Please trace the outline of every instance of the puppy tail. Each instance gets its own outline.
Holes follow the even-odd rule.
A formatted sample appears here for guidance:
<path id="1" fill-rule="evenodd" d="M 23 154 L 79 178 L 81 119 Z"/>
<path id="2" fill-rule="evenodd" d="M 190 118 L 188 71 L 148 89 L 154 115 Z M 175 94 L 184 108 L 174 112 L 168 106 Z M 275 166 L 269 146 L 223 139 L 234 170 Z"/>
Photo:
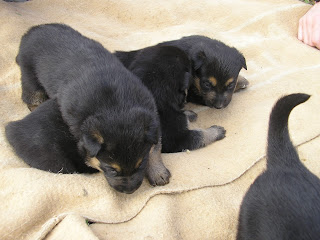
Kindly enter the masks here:
<path id="1" fill-rule="evenodd" d="M 132 62 L 133 62 L 135 58 L 137 53 L 138 53 L 138 50 L 134 51 L 127 52 L 123 51 L 116 51 L 114 54 L 122 63 L 126 68 L 128 68 Z"/>
<path id="2" fill-rule="evenodd" d="M 301 164 L 298 154 L 295 149 L 290 139 L 288 128 L 288 120 L 290 113 L 294 107 L 306 101 L 310 98 L 310 95 L 299 93 L 288 95 L 279 99 L 274 106 L 270 115 L 268 136 L 267 157 L 267 168 L 278 167 L 289 167 L 296 166 Z"/>

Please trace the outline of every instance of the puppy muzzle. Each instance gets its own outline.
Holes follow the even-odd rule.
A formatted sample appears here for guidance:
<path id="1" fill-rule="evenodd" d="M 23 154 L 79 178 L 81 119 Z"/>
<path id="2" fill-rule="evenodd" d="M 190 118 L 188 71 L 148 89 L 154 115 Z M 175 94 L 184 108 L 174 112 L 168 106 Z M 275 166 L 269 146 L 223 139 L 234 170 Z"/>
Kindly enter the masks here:
<path id="1" fill-rule="evenodd" d="M 131 194 L 137 190 L 141 185 L 143 180 L 143 177 L 132 176 L 124 177 L 114 177 L 114 178 L 106 176 L 107 182 L 108 180 L 109 185 L 117 191 L 122 193 Z"/>

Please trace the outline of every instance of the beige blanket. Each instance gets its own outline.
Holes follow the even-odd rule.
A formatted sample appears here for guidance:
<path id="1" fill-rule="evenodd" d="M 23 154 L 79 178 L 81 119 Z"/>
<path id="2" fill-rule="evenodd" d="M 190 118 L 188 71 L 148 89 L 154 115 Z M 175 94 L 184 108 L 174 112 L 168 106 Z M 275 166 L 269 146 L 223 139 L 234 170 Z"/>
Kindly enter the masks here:
<path id="1" fill-rule="evenodd" d="M 150 0 L 90 0 L 34 0 L 24 3 L 8 3 L 0 0 L 0 91 L 1 95 L 0 112 L 0 239 L 173 239 L 235 239 L 238 213 L 242 198 L 250 185 L 265 166 L 265 148 L 269 113 L 273 104 L 282 95 L 295 92 L 304 92 L 312 95 L 311 99 L 295 109 L 290 116 L 290 130 L 293 142 L 297 145 L 302 159 L 309 169 L 320 177 L 320 152 L 320 51 L 303 44 L 296 38 L 298 20 L 311 6 L 296 0 L 199 0 L 195 1 L 171 0 L 154 1 Z M 187 106 L 198 113 L 198 121 L 191 127 L 208 127 L 214 124 L 224 126 L 228 137 L 203 149 L 186 153 L 163 154 L 164 161 L 172 174 L 171 183 L 162 187 L 151 187 L 147 181 L 132 195 L 121 194 L 110 188 L 102 174 L 86 175 L 75 174 L 65 175 L 50 173 L 31 168 L 15 155 L 6 140 L 3 132 L 5 124 L 9 121 L 21 119 L 30 112 L 21 100 L 20 71 L 15 61 L 21 36 L 32 25 L 56 22 L 68 24 L 83 34 L 100 42 L 109 50 L 131 50 L 194 34 L 204 35 L 221 40 L 231 46 L 237 47 L 246 57 L 248 70 L 240 73 L 251 82 L 248 89 L 234 95 L 232 102 L 226 109 L 219 110 L 193 105 Z M 88 226 L 86 220 L 94 223 Z"/>

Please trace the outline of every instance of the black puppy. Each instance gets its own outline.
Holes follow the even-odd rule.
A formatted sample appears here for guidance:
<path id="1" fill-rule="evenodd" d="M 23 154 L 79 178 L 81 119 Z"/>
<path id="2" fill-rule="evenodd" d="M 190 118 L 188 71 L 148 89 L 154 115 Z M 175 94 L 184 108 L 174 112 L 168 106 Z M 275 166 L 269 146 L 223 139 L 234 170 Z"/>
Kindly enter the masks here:
<path id="1" fill-rule="evenodd" d="M 120 192 L 131 193 L 139 187 L 146 172 L 149 182 L 153 185 L 163 185 L 169 182 L 170 173 L 163 164 L 160 157 L 161 147 L 159 140 L 160 134 L 160 124 L 155 103 L 151 93 L 141 82 L 138 78 L 124 67 L 118 59 L 109 52 L 99 43 L 85 37 L 70 27 L 62 24 L 46 24 L 31 28 L 22 38 L 18 55 L 16 60 L 21 69 L 22 93 L 22 99 L 32 109 L 48 98 L 56 98 L 64 121 L 68 126 L 70 131 L 75 138 L 79 149 L 87 153 L 88 163 L 92 166 L 103 171 L 110 185 Z"/>
<path id="2" fill-rule="evenodd" d="M 193 62 L 193 73 L 194 81 L 189 90 L 187 100 L 194 103 L 201 104 L 220 109 L 225 107 L 230 103 L 234 91 L 244 88 L 248 85 L 248 81 L 238 74 L 242 68 L 247 69 L 245 57 L 236 49 L 230 47 L 220 41 L 209 38 L 204 36 L 194 35 L 171 41 L 164 42 L 159 44 L 163 46 L 174 46 L 179 48 L 185 52 Z M 118 51 L 114 53 L 122 62 L 127 68 L 134 58 L 134 57 L 140 50 L 128 52 Z"/>
<path id="3" fill-rule="evenodd" d="M 267 170 L 255 180 L 244 198 L 240 212 L 237 240 L 243 240 L 248 239 L 267 240 L 287 239 L 294 240 L 319 240 L 320 232 L 320 181 L 318 177 L 313 174 L 302 164 L 296 151 L 290 139 L 288 128 L 288 118 L 291 111 L 294 107 L 308 100 L 310 96 L 305 94 L 292 94 L 279 99 L 271 112 L 269 125 L 267 155 Z"/>
<path id="4" fill-rule="evenodd" d="M 189 130 L 187 117 L 182 109 L 186 101 L 187 91 L 192 82 L 191 67 L 191 62 L 183 51 L 176 47 L 170 46 L 157 46 L 146 48 L 138 52 L 133 58 L 131 63 L 127 68 L 141 79 L 143 83 L 147 86 L 152 93 L 155 99 L 160 117 L 162 137 L 162 152 L 179 152 L 187 149 L 194 150 L 205 146 L 217 140 L 222 139 L 225 135 L 225 131 L 222 127 L 214 126 L 204 130 L 200 129 L 194 130 Z"/>
<path id="5" fill-rule="evenodd" d="M 76 139 L 70 132 L 68 127 L 63 120 L 56 99 L 49 99 L 28 115 L 24 119 L 12 122 L 7 125 L 5 129 L 7 139 L 12 146 L 18 156 L 22 158 L 28 165 L 39 169 L 56 173 L 71 173 L 75 172 L 82 173 L 91 173 L 98 172 L 97 169 L 89 167 L 86 163 L 86 153 L 78 150 Z"/>

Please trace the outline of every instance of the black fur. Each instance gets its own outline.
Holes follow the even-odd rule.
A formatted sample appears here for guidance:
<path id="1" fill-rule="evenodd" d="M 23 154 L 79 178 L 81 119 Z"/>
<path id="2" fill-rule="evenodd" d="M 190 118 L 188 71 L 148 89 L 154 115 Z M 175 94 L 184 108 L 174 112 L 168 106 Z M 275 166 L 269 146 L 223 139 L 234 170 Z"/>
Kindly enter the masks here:
<path id="1" fill-rule="evenodd" d="M 288 128 L 288 118 L 291 111 L 294 107 L 308 100 L 310 96 L 305 94 L 292 94 L 279 99 L 271 112 L 269 125 L 267 155 L 267 170 L 257 178 L 248 191 L 241 206 L 239 221 L 237 240 L 247 240 L 251 239 L 262 240 L 315 240 L 319 239 L 320 233 L 320 181 L 318 177 L 313 174 L 302 164 L 296 151 L 290 139 Z"/>
<path id="2" fill-rule="evenodd" d="M 137 75 L 153 94 L 155 99 L 160 117 L 162 137 L 162 152 L 178 152 L 188 149 L 192 150 L 197 149 L 224 137 L 225 132 L 222 127 L 214 126 L 209 130 L 204 130 L 200 129 L 194 130 L 189 130 L 187 117 L 182 109 L 186 101 L 186 94 L 189 87 L 192 82 L 191 67 L 191 62 L 183 51 L 176 47 L 170 46 L 157 46 L 146 48 L 140 51 L 131 58 L 131 63 L 127 68 Z M 206 141 L 206 131 L 211 131 L 215 138 L 211 135 L 211 141 Z"/>
<path id="3" fill-rule="evenodd" d="M 206 105 L 210 107 L 223 108 L 227 106 L 230 102 L 234 91 L 246 87 L 248 84 L 247 79 L 241 78 L 241 82 L 237 82 L 240 70 L 243 68 L 247 69 L 245 57 L 236 49 L 230 47 L 220 41 L 209 38 L 204 36 L 194 35 L 171 41 L 165 42 L 158 44 L 164 46 L 174 46 L 179 48 L 185 52 L 193 62 L 193 73 L 194 81 L 189 90 L 188 97 L 189 102 Z M 133 56 L 139 52 L 139 50 L 128 52 L 118 51 L 114 53 L 122 62 L 127 68 L 134 58 Z M 209 80 L 214 78 L 216 83 L 214 84 Z"/>
<path id="4" fill-rule="evenodd" d="M 88 159 L 96 157 L 99 161 L 97 168 L 103 171 L 110 185 L 119 191 L 129 193 L 135 191 L 142 182 L 148 159 L 148 155 L 152 146 L 158 143 L 160 127 L 156 106 L 151 93 L 134 74 L 124 68 L 120 61 L 103 47 L 100 43 L 85 37 L 68 26 L 60 24 L 46 24 L 31 28 L 22 38 L 18 55 L 16 59 L 21 68 L 22 98 L 32 110 L 48 98 L 56 98 L 63 118 L 78 143 L 79 151 L 86 151 Z M 169 175 L 156 177 L 168 179 Z M 142 164 L 137 165 L 142 158 Z M 116 163 L 117 169 L 113 167 Z"/>
<path id="5" fill-rule="evenodd" d="M 99 172 L 95 169 L 90 167 L 85 164 L 86 158 L 86 154 L 78 151 L 76 139 L 70 132 L 68 127 L 62 119 L 56 99 L 50 99 L 44 103 L 23 119 L 18 121 L 11 122 L 5 127 L 6 137 L 18 156 L 22 158 L 27 164 L 35 168 L 56 173 L 71 173 L 75 172 L 82 173 L 90 173 Z"/>

